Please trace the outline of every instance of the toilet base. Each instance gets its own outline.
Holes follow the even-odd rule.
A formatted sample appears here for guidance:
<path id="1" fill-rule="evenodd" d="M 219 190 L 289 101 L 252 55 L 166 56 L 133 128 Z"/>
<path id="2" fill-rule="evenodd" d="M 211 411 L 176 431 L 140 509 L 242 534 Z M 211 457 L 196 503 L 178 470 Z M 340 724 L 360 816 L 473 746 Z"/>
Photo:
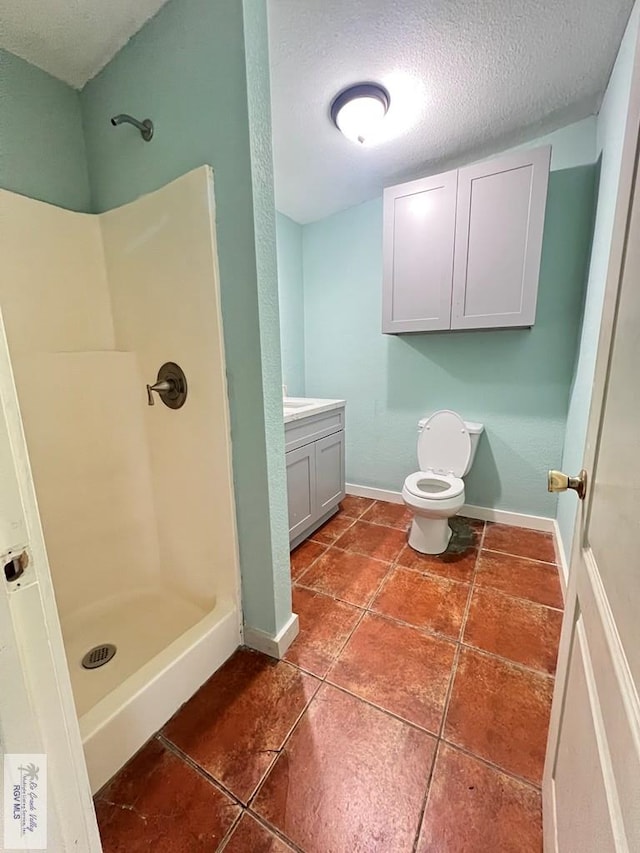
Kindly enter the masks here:
<path id="1" fill-rule="evenodd" d="M 448 523 L 448 518 L 432 518 L 416 515 L 411 525 L 408 541 L 409 546 L 420 553 L 429 554 L 441 554 L 447 549 L 452 533 Z"/>

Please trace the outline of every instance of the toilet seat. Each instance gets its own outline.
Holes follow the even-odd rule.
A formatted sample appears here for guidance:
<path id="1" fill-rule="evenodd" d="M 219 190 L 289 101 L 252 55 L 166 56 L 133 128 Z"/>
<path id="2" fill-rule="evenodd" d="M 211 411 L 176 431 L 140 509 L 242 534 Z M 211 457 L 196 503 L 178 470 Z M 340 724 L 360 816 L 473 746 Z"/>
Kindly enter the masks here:
<path id="1" fill-rule="evenodd" d="M 432 471 L 420 471 L 407 476 L 404 486 L 408 493 L 418 498 L 439 501 L 457 497 L 464 492 L 464 483 L 462 479 L 451 474 L 438 473 Z"/>
<path id="2" fill-rule="evenodd" d="M 458 414 L 449 410 L 440 410 L 426 419 L 418 439 L 418 462 L 423 472 L 432 471 L 440 475 L 450 476 L 455 478 L 462 477 L 467 470 L 471 455 L 471 441 L 467 427 L 465 423 Z"/>

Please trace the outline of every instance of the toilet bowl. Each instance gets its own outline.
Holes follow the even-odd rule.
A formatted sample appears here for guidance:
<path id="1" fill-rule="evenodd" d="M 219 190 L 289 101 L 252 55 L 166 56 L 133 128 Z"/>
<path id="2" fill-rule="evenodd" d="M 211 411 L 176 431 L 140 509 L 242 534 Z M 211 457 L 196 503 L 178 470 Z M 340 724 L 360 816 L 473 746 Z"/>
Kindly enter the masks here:
<path id="1" fill-rule="evenodd" d="M 403 485 L 402 496 L 406 505 L 412 509 L 414 516 L 410 529 L 408 543 L 414 550 L 428 554 L 438 554 L 446 551 L 451 535 L 448 519 L 458 513 L 464 504 L 465 496 L 463 477 L 468 473 L 473 462 L 479 438 L 484 429 L 483 425 L 465 421 L 457 414 L 449 410 L 441 410 L 419 422 L 418 459 L 421 470 L 408 476 Z"/>

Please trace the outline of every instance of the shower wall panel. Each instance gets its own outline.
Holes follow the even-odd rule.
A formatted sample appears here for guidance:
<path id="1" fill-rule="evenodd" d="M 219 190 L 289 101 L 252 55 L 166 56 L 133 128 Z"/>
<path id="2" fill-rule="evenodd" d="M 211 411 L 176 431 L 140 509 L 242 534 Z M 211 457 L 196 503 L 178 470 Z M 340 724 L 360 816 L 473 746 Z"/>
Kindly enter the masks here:
<path id="1" fill-rule="evenodd" d="M 142 198 L 100 216 L 118 349 L 136 351 L 145 383 L 154 383 L 159 366 L 170 360 L 182 366 L 188 381 L 188 398 L 182 409 L 170 410 L 156 397 L 154 407 L 145 406 L 145 424 L 149 442 L 163 580 L 197 603 L 211 608 L 217 594 L 237 600 L 237 556 L 224 351 L 218 289 L 219 283 L 214 224 L 212 171 L 205 165 Z"/>
<path id="2" fill-rule="evenodd" d="M 17 353 L 42 352 L 71 352 L 114 349 L 115 341 L 99 220 L 96 216 L 70 211 L 0 189 L 0 208 L 3 212 L 3 269 L 0 281 L 0 300 L 12 359 Z"/>
<path id="3" fill-rule="evenodd" d="M 158 573 L 159 559 L 153 493 L 140 390 L 141 378 L 135 353 L 96 351 L 75 353 L 39 353 L 14 359 L 14 370 L 44 528 L 63 628 L 66 616 L 149 584 Z"/>
<path id="4" fill-rule="evenodd" d="M 3 273 L 0 279 L 0 301 L 10 350 L 29 454 L 63 629 L 70 615 L 115 595 L 126 595 L 159 574 L 157 531 L 148 451 L 143 418 L 144 392 L 135 354 L 114 352 L 115 340 L 99 217 L 72 212 L 6 191 L 0 191 L 3 212 Z"/>

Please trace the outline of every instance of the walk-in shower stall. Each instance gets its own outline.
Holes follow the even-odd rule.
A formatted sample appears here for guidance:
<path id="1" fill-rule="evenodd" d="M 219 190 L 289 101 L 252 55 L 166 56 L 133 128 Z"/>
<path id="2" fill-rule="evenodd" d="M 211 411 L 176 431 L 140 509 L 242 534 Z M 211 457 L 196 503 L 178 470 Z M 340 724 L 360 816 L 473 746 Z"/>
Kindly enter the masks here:
<path id="1" fill-rule="evenodd" d="M 3 264 L 0 299 L 92 788 L 98 789 L 236 648 L 240 641 L 239 582 L 228 407 L 216 251 L 212 171 L 203 166 L 159 190 L 100 216 L 76 213 L 3 191 Z M 176 408 L 162 401 L 168 395 L 147 390 L 165 363 L 180 365 L 186 379 L 184 405 Z"/>

